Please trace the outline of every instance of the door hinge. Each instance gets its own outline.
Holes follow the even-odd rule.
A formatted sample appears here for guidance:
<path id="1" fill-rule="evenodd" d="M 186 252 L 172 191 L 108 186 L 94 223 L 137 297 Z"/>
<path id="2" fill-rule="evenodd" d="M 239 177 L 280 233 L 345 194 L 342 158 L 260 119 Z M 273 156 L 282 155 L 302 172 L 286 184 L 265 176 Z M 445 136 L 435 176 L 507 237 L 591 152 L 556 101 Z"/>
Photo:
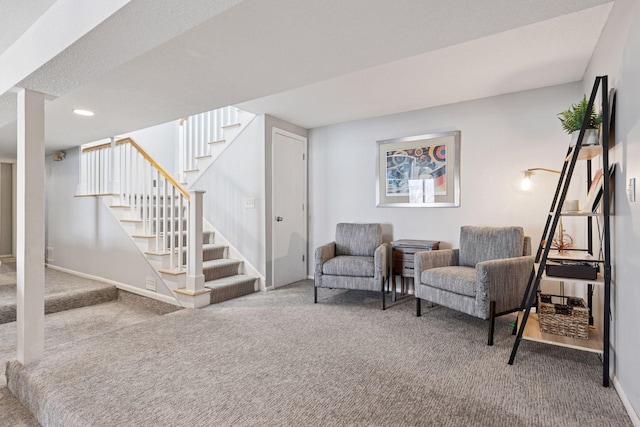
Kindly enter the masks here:
<path id="1" fill-rule="evenodd" d="M 303 253 L 302 257 L 302 261 L 305 262 L 305 256 Z"/>
<path id="2" fill-rule="evenodd" d="M 302 157 L 303 162 L 305 159 L 306 161 L 306 156 L 303 152 Z"/>

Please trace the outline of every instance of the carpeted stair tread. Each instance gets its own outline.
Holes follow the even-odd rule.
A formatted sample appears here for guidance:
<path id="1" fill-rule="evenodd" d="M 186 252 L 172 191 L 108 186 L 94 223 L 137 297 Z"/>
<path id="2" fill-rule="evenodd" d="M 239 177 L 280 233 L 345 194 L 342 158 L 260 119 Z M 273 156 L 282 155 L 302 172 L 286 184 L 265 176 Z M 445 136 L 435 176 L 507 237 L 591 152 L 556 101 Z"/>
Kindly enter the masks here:
<path id="1" fill-rule="evenodd" d="M 228 246 L 220 244 L 215 244 L 209 243 L 211 244 L 203 244 L 203 262 L 212 260 L 221 259 L 224 257 L 224 253 Z"/>
<path id="2" fill-rule="evenodd" d="M 243 261 L 231 259 L 217 259 L 203 262 L 203 273 L 205 277 L 205 282 L 218 279 L 229 276 L 237 275 L 239 272 L 239 267 Z"/>
<path id="3" fill-rule="evenodd" d="M 203 262 L 212 260 L 223 259 L 225 254 L 225 250 L 229 247 L 226 245 L 209 243 L 205 243 L 203 246 Z M 183 264 L 186 264 L 187 254 L 187 247 L 183 247 Z"/>
<path id="4" fill-rule="evenodd" d="M 257 279 L 256 277 L 242 274 L 237 274 L 239 275 L 230 276 L 210 281 L 205 282 L 204 287 L 211 289 L 216 289 L 241 284 L 247 282 L 254 283 Z"/>
<path id="5" fill-rule="evenodd" d="M 172 236 L 174 239 L 174 245 L 177 246 L 179 245 L 180 241 L 179 237 L 180 233 L 176 231 L 174 232 L 169 231 L 169 232 L 161 234 L 169 246 Z M 214 232 L 209 231 L 203 231 L 203 244 L 208 244 L 212 241 Z M 187 231 L 182 231 L 182 244 L 184 247 L 187 243 Z"/>
<path id="6" fill-rule="evenodd" d="M 117 299 L 118 292 L 115 286 L 100 289 L 76 290 L 49 295 L 45 295 L 45 314 L 49 314 L 72 309 L 93 305 L 109 302 Z M 3 301 L 0 305 L 0 324 L 2 324 L 16 321 L 16 303 L 14 299 L 13 301 Z"/>
<path id="7" fill-rule="evenodd" d="M 48 314 L 81 307 L 109 302 L 118 298 L 118 292 L 115 286 L 93 280 L 80 278 L 56 270 L 45 268 L 45 313 Z M 15 265 L 3 265 L 0 271 L 4 280 L 0 284 L 0 324 L 16 321 L 16 293 L 17 289 L 15 277 Z"/>
<path id="8" fill-rule="evenodd" d="M 255 283 L 258 278 L 248 275 L 235 275 L 205 282 L 204 286 L 209 289 L 211 289 L 211 304 L 217 303 L 240 297 L 255 292 Z"/>

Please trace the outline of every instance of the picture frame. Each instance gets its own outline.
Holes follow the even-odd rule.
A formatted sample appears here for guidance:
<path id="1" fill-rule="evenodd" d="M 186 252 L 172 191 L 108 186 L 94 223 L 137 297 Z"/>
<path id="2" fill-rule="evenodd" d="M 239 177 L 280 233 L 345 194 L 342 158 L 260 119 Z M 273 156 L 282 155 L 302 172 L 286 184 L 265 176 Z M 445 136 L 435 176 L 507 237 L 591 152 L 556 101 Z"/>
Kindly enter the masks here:
<path id="1" fill-rule="evenodd" d="M 450 131 L 377 141 L 377 162 L 376 207 L 460 207 L 460 149 L 461 131 Z"/>

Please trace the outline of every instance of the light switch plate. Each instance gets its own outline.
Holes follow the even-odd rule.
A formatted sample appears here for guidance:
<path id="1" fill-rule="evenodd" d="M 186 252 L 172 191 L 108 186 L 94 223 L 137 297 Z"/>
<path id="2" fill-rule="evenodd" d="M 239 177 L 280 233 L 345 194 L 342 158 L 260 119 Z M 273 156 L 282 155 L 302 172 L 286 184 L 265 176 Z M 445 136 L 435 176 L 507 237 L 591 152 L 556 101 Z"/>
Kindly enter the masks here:
<path id="1" fill-rule="evenodd" d="M 244 207 L 248 209 L 254 209 L 255 207 L 255 199 L 253 198 L 245 198 L 244 201 Z"/>
<path id="2" fill-rule="evenodd" d="M 627 191 L 629 200 L 631 202 L 635 202 L 636 200 L 636 179 L 634 178 L 630 178 L 629 180 L 628 187 Z"/>

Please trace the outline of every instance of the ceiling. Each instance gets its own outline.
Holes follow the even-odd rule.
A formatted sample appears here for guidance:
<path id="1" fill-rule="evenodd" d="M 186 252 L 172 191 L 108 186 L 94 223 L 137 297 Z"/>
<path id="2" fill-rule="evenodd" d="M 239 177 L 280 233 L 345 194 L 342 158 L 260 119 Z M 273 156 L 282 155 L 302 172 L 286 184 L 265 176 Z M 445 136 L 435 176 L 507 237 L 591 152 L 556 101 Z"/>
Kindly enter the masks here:
<path id="1" fill-rule="evenodd" d="M 254 113 L 267 113 L 309 128 L 581 80 L 613 3 L 606 0 L 474 0 L 322 0 L 119 0 L 122 5 L 43 64 L 22 70 L 11 84 L 47 94 L 45 128 L 48 153 L 173 120 L 190 114 L 235 104 Z M 25 29 L 30 32 L 51 17 L 60 3 L 80 0 L 39 1 L 27 2 L 0 0 L 0 9 L 12 12 L 0 14 L 0 70 L 9 50 L 19 50 Z M 0 95 L 0 158 L 15 158 L 16 88 Z M 73 108 L 87 108 L 97 113 L 92 119 L 73 115 Z M 16 7 L 29 2 L 30 7 Z"/>

